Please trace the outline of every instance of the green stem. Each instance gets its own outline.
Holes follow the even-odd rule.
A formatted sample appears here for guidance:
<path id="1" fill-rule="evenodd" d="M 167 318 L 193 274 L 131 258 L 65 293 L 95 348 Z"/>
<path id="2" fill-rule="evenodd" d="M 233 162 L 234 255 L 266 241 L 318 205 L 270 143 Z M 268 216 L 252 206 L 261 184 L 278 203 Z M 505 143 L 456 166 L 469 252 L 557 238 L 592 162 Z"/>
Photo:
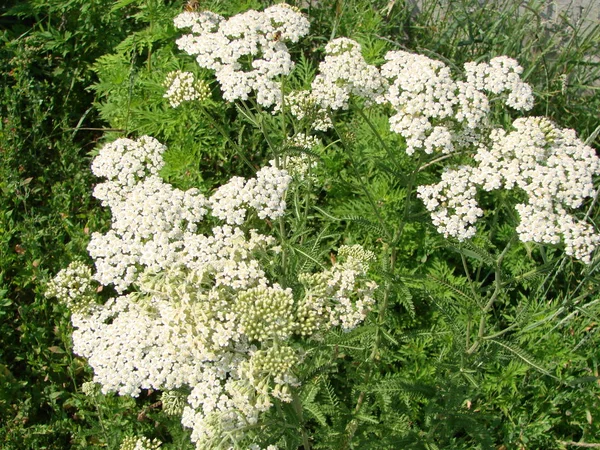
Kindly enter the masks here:
<path id="1" fill-rule="evenodd" d="M 359 180 L 361 189 L 363 190 L 371 206 L 379 224 L 382 230 L 388 234 L 386 237 L 389 239 L 391 237 L 387 231 L 387 228 L 380 214 L 379 209 L 373 197 L 368 189 L 365 184 L 362 177 L 358 171 L 356 163 L 342 134 L 334 124 L 333 127 L 340 139 L 340 143 L 346 152 L 346 154 L 350 160 L 351 166 L 358 180 Z"/>
<path id="2" fill-rule="evenodd" d="M 292 404 L 299 420 L 301 426 L 300 430 L 302 438 L 302 443 L 304 450 L 310 450 L 311 448 L 308 436 L 304 427 L 304 423 L 303 414 L 302 404 L 297 394 L 294 394 L 293 397 Z"/>
<path id="3" fill-rule="evenodd" d="M 110 436 L 105 426 L 103 416 L 103 412 L 98 401 L 98 395 L 100 394 L 94 393 L 93 396 L 93 402 L 98 415 L 98 420 L 102 430 L 105 440 L 106 443 L 108 443 L 110 438 Z"/>
<path id="4" fill-rule="evenodd" d="M 406 196 L 405 200 L 402 220 L 398 229 L 393 239 L 392 244 L 393 250 L 394 252 L 399 242 L 403 232 L 404 227 L 407 222 L 410 209 L 410 201 L 416 178 L 418 172 L 422 162 L 422 154 L 419 154 L 419 156 L 415 170 L 412 171 L 407 183 L 406 192 Z"/>
<path id="5" fill-rule="evenodd" d="M 388 155 L 390 160 L 394 160 L 395 156 L 389 148 L 377 130 L 372 122 L 367 116 L 361 108 L 356 108 L 359 114 L 365 121 L 377 139 Z"/>
<path id="6" fill-rule="evenodd" d="M 276 163 L 276 167 L 280 168 L 279 153 L 271 140 L 269 135 L 264 125 L 264 121 L 263 119 L 264 113 L 260 105 L 256 103 L 253 99 L 249 99 L 257 113 L 255 116 L 254 122 L 259 129 L 268 145 L 274 157 Z M 251 113 L 248 108 L 246 106 L 246 113 L 249 117 Z M 284 128 L 285 131 L 285 125 Z"/>
<path id="7" fill-rule="evenodd" d="M 414 185 L 421 161 L 420 155 L 415 169 L 411 174 L 408 181 L 402 220 L 399 227 L 393 235 L 391 245 L 386 246 L 389 251 L 389 262 L 390 260 L 389 273 L 394 274 L 397 258 L 398 250 L 397 245 L 401 238 L 404 227 L 407 221 L 410 208 L 410 201 Z M 371 353 L 367 362 L 372 362 L 379 359 L 379 349 L 381 342 L 381 329 L 385 322 L 385 315 L 391 289 L 391 282 L 387 282 L 382 302 L 378 310 L 377 324 L 375 342 Z M 357 418 L 353 418 L 348 424 L 346 428 L 347 433 L 342 447 L 344 450 L 348 449 L 358 426 Z M 354 409 L 354 415 L 358 414 L 366 396 L 366 391 L 361 391 Z M 373 374 L 373 367 L 371 366 L 367 375 L 365 383 L 367 386 Z"/>
<path id="8" fill-rule="evenodd" d="M 477 299 L 479 297 L 473 285 L 473 282 L 470 274 L 465 256 L 461 252 L 461 258 L 464 270 L 467 278 L 469 282 L 469 284 L 473 298 Z M 471 311 L 469 308 L 468 317 L 466 335 L 465 346 L 466 350 L 470 348 L 471 321 Z"/>
<path id="9" fill-rule="evenodd" d="M 508 243 L 496 261 L 495 276 L 495 288 L 489 300 L 484 307 L 481 314 L 478 334 L 475 341 L 467 351 L 468 355 L 475 352 L 484 338 L 485 329 L 487 321 L 487 315 L 498 298 L 503 286 L 501 278 L 502 274 L 501 268 L 502 262 L 510 247 L 514 238 L 514 236 Z"/>
<path id="10" fill-rule="evenodd" d="M 203 108 L 199 108 L 201 115 L 207 120 L 215 126 L 215 127 L 221 134 L 233 147 L 240 158 L 252 171 L 255 171 L 255 168 L 245 155 L 243 150 L 240 145 L 236 142 L 230 137 L 228 132 L 224 129 L 222 125 L 209 114 Z"/>
<path id="11" fill-rule="evenodd" d="M 281 268 L 284 279 L 287 274 L 287 260 L 286 241 L 287 243 L 285 225 L 283 217 L 279 217 L 278 222 L 281 246 Z M 285 285 L 284 280 L 279 280 L 284 287 Z"/>

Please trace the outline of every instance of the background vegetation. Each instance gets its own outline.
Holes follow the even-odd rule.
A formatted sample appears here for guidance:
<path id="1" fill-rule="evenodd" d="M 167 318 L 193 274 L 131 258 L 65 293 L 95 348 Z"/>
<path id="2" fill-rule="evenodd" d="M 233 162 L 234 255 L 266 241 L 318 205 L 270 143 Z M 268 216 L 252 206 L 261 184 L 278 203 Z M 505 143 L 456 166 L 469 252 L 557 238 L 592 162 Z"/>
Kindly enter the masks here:
<path id="1" fill-rule="evenodd" d="M 373 324 L 372 333 L 333 336 L 331 342 L 345 349 L 333 363 L 326 354 L 316 354 L 312 362 L 322 368 L 305 384 L 306 427 L 322 448 L 438 448 L 553 449 L 600 445 L 599 310 L 598 258 L 588 267 L 564 258 L 558 249 L 511 243 L 509 199 L 488 198 L 487 234 L 464 246 L 437 236 L 418 202 L 406 196 L 411 170 L 420 183 L 434 181 L 416 172 L 415 162 L 399 153 L 391 159 L 377 140 L 392 148 L 402 145 L 388 130 L 387 118 L 374 112 L 365 126 L 350 116 L 336 126 L 335 144 L 322 160 L 329 177 L 317 200 L 329 214 L 329 243 L 358 242 L 379 246 L 383 230 L 368 220 L 370 208 L 360 196 L 359 180 L 366 180 L 379 200 L 384 224 L 403 223 L 402 239 L 394 242 L 395 267 L 382 268 L 380 277 L 392 279 L 385 329 Z M 85 259 L 89 233 L 106 227 L 109 218 L 90 195 L 94 181 L 88 167 L 97 143 L 119 136 L 152 135 L 169 146 L 165 178 L 180 188 L 196 186 L 205 191 L 235 175 L 245 175 L 248 169 L 236 156 L 236 139 L 243 143 L 248 160 L 258 163 L 266 152 L 261 138 L 234 109 L 222 107 L 217 90 L 204 110 L 171 110 L 163 98 L 162 79 L 170 70 L 185 69 L 205 76 L 192 61 L 177 55 L 172 18 L 185 7 L 180 0 L 13 0 L 0 5 L 0 331 L 0 448 L 8 449 L 118 448 L 127 434 L 159 438 L 167 448 L 192 448 L 186 431 L 162 412 L 157 392 L 146 392 L 136 399 L 82 392 L 82 385 L 93 376 L 85 361 L 71 354 L 69 312 L 43 295 L 46 281 L 72 260 Z M 306 84 L 321 58 L 323 47 L 332 37 L 347 36 L 361 43 L 368 62 L 379 62 L 387 50 L 406 49 L 440 59 L 459 71 L 463 62 L 507 55 L 518 59 L 536 92 L 536 114 L 548 116 L 561 126 L 574 128 L 587 143 L 598 146 L 600 26 L 585 29 L 566 15 L 553 23 L 544 19 L 541 2 L 508 0 L 481 5 L 477 0 L 424 1 L 420 14 L 402 1 L 326 0 L 296 3 L 311 17 L 310 51 L 295 57 L 302 61 L 295 74 L 298 85 Z M 470 352 L 469 327 L 479 325 L 481 302 L 501 283 L 501 307 L 485 310 L 487 328 L 477 349 Z M 198 7 L 228 14 L 268 5 L 269 1 L 202 1 Z M 497 110 L 495 120 L 505 126 L 513 121 L 506 110 Z M 323 259 L 323 242 L 304 243 Z M 597 219 L 598 207 L 588 203 L 590 219 Z"/>

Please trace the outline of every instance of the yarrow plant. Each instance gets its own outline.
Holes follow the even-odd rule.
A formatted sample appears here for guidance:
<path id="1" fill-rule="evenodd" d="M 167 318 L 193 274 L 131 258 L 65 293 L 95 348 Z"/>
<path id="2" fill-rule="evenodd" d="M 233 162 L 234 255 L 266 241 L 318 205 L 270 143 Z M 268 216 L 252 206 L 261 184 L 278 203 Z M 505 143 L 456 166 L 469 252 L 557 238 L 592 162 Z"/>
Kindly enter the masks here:
<path id="1" fill-rule="evenodd" d="M 198 64 L 202 67 L 214 70 L 223 91 L 224 98 L 229 101 L 248 99 L 250 93 L 255 91 L 258 104 L 267 107 L 281 105 L 281 89 L 277 78 L 290 74 L 294 66 L 285 42 L 296 43 L 309 32 L 309 22 L 299 11 L 286 4 L 278 4 L 259 12 L 252 10 L 227 19 L 211 12 L 185 12 L 175 18 L 175 26 L 184 29 L 191 29 L 192 33 L 182 37 L 176 42 L 180 49 L 187 53 L 196 57 Z"/>
<path id="2" fill-rule="evenodd" d="M 275 398 L 285 403 L 292 401 L 291 389 L 300 383 L 293 372 L 301 357 L 291 340 L 294 335 L 309 336 L 340 324 L 346 329 L 354 328 L 363 320 L 373 304 L 372 294 L 377 284 L 365 280 L 369 258 L 354 247 L 350 250 L 339 249 L 341 258 L 349 251 L 348 262 L 314 275 L 323 283 L 329 283 L 316 304 L 311 300 L 295 300 L 292 291 L 268 280 L 258 258 L 258 252 L 274 250 L 275 240 L 252 229 L 245 231 L 239 226 L 246 223 L 249 209 L 260 219 L 277 220 L 285 211 L 285 193 L 291 179 L 287 172 L 272 165 L 259 170 L 255 178 L 245 179 L 236 176 L 207 199 L 195 189 L 180 191 L 161 181 L 157 175 L 164 147 L 152 138 L 143 137 L 138 140 L 121 139 L 102 147 L 92 166 L 95 173 L 108 179 L 95 188 L 95 195 L 112 210 L 112 228 L 105 234 L 93 234 L 88 250 L 96 262 L 96 281 L 126 293 L 111 299 L 103 305 L 88 302 L 93 287 L 91 270 L 76 262 L 57 276 L 48 288 L 48 295 L 56 296 L 71 307 L 77 299 L 81 305 L 72 312 L 74 348 L 76 353 L 87 358 L 104 393 L 117 390 L 121 395 L 138 395 L 141 389 L 179 390 L 188 388 L 186 406 L 167 400 L 169 413 L 180 412 L 183 425 L 193 428 L 192 437 L 198 448 L 212 448 L 227 433 L 236 439 L 244 439 L 242 429 L 249 423 L 256 423 L 261 413 L 269 410 Z M 199 227 L 209 212 L 224 224 L 214 226 L 209 234 L 199 233 Z M 310 328 L 306 327 L 307 314 L 314 318 Z"/>
<path id="3" fill-rule="evenodd" d="M 336 242 L 320 253 L 319 245 L 331 237 L 318 228 L 320 217 L 334 217 L 322 208 L 311 210 L 320 196 L 308 191 L 320 181 L 311 171 L 326 152 L 324 144 L 336 127 L 340 111 L 350 111 L 355 103 L 387 114 L 384 124 L 402 144 L 406 159 L 414 155 L 419 164 L 406 183 L 404 219 L 408 217 L 414 189 L 442 235 L 464 241 L 476 235 L 475 223 L 485 214 L 477 199 L 481 191 L 514 190 L 520 222 L 513 224 L 521 241 L 565 246 L 566 254 L 590 264 L 600 236 L 574 211 L 595 195 L 593 177 L 600 174 L 600 161 L 591 148 L 580 141 L 573 130 L 564 130 L 542 117 L 518 118 L 507 131 L 489 121 L 494 104 L 523 112 L 533 108 L 533 89 L 519 77 L 524 71 L 515 60 L 503 56 L 487 62 L 465 64 L 463 74 L 454 75 L 444 62 L 403 51 L 388 51 L 381 67 L 367 63 L 356 40 L 336 38 L 324 46 L 325 55 L 308 90 L 294 90 L 287 81 L 295 66 L 287 45 L 296 44 L 310 31 L 307 18 L 291 5 L 279 4 L 260 12 L 251 10 L 228 19 L 212 12 L 185 12 L 175 17 L 175 27 L 191 31 L 176 41 L 179 49 L 195 58 L 200 67 L 212 70 L 227 102 L 242 102 L 237 111 L 260 129 L 274 156 L 250 177 L 234 176 L 212 190 L 178 189 L 161 178 L 166 147 L 153 137 L 121 138 L 102 146 L 92 164 L 92 172 L 101 179 L 93 194 L 112 215 L 110 230 L 92 234 L 88 247 L 96 271 L 75 261 L 48 285 L 47 293 L 71 308 L 74 353 L 86 358 L 102 391 L 136 396 L 146 389 L 161 390 L 164 413 L 180 417 L 197 449 L 272 448 L 286 445 L 283 433 L 262 432 L 279 416 L 304 424 L 303 410 L 324 427 L 339 402 L 324 373 L 331 372 L 341 379 L 365 361 L 345 362 L 344 346 L 331 337 L 376 329 L 365 341 L 375 343 L 365 358 L 370 377 L 380 356 L 377 346 L 384 340 L 397 342 L 384 328 L 386 307 L 401 295 L 392 291 L 402 283 L 395 272 L 404 223 L 390 232 L 377 226 L 376 252 L 359 245 Z M 188 101 L 201 101 L 209 95 L 208 84 L 188 72 L 169 72 L 164 97 L 174 109 Z M 342 448 L 349 448 L 366 394 L 358 388 L 356 405 L 346 407 L 351 420 L 343 429 Z M 417 186 L 419 171 L 449 160 L 438 183 Z M 331 404 L 327 414 L 310 409 L 321 384 Z M 115 295 L 102 304 L 96 300 L 96 285 L 114 288 Z M 281 116 L 280 137 L 265 128 L 275 113 Z M 155 448 L 132 437 L 121 448 Z M 320 345 L 335 352 L 315 367 Z M 379 202 L 362 186 L 380 223 Z M 311 448 L 310 438 L 301 431 L 302 446 Z M 497 299 L 494 293 L 481 317 Z M 331 263 L 324 263 L 322 255 L 329 253 Z M 356 348 L 353 341 L 346 345 L 348 352 Z"/>

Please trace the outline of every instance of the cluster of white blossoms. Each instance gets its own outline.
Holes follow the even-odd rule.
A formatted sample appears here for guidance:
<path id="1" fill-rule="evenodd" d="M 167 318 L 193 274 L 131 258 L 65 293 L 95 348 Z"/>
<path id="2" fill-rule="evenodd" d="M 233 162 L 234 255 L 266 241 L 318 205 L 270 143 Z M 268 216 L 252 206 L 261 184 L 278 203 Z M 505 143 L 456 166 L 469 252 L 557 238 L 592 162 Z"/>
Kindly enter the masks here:
<path id="1" fill-rule="evenodd" d="M 563 239 L 567 254 L 587 263 L 591 261 L 591 254 L 600 241 L 600 237 L 590 224 L 573 216 L 571 212 L 582 205 L 584 200 L 594 196 L 593 176 L 600 174 L 600 160 L 593 149 L 577 138 L 573 130 L 558 128 L 546 118 L 532 117 L 519 119 L 513 123 L 514 131 L 495 130 L 491 133 L 489 145 L 481 144 L 475 156 L 476 166 L 465 166 L 445 172 L 437 185 L 418 187 L 419 195 L 432 213 L 433 221 L 441 233 L 463 239 L 470 237 L 475 233 L 474 223 L 483 213 L 475 199 L 478 188 L 486 191 L 517 188 L 526 195 L 526 201 L 515 206 L 521 219 L 516 230 L 523 242 L 558 244 Z"/>
<path id="2" fill-rule="evenodd" d="M 241 225 L 246 219 L 247 209 L 250 207 L 256 210 L 258 217 L 262 219 L 268 218 L 273 219 L 280 217 L 284 214 L 286 206 L 285 195 L 292 178 L 286 170 L 277 168 L 273 159 L 268 166 L 264 167 L 258 171 L 255 178 L 246 180 L 240 177 L 234 177 L 226 184 L 219 187 L 209 200 L 213 215 L 229 224 Z"/>
<path id="3" fill-rule="evenodd" d="M 485 92 L 496 94 L 508 92 L 506 104 L 518 110 L 529 110 L 533 105 L 533 95 L 530 86 L 520 79 L 521 68 L 515 60 L 506 57 L 494 58 L 489 63 L 465 63 L 466 81 L 457 81 L 453 79 L 450 70 L 445 64 L 422 55 L 413 54 L 403 51 L 389 51 L 385 57 L 387 61 L 381 68 L 381 75 L 389 81 L 389 89 L 377 100 L 381 103 L 389 103 L 397 113 L 390 118 L 391 129 L 403 136 L 406 140 L 408 154 L 421 149 L 429 154 L 438 151 L 445 153 L 451 153 L 464 132 L 472 134 L 479 128 L 485 129 L 486 121 L 489 110 L 489 100 Z"/>
<path id="4" fill-rule="evenodd" d="M 391 81 L 389 88 L 379 101 L 386 101 L 396 110 L 396 114 L 390 117 L 391 130 L 400 134 L 406 139 L 406 153 L 411 154 L 417 149 L 424 149 L 426 153 L 431 153 L 435 150 L 439 149 L 446 153 L 451 152 L 453 148 L 450 130 L 444 125 L 432 126 L 432 120 L 443 123 L 443 119 L 453 117 L 456 102 L 455 87 L 449 68 L 439 61 L 433 60 L 425 56 L 413 54 L 402 51 L 393 51 L 387 53 L 385 57 L 387 61 L 381 68 L 382 75 Z"/>
<path id="5" fill-rule="evenodd" d="M 162 442 L 156 439 L 151 440 L 145 437 L 127 436 L 122 442 L 119 450 L 159 450 L 162 446 Z"/>
<path id="6" fill-rule="evenodd" d="M 94 372 L 94 380 L 104 393 L 111 392 L 136 396 L 144 389 L 164 390 L 165 413 L 181 415 L 182 424 L 192 429 L 192 438 L 198 449 L 230 447 L 235 442 L 254 443 L 258 438 L 245 430 L 277 401 L 291 402 L 293 390 L 299 383 L 294 371 L 300 360 L 299 352 L 290 342 L 294 335 L 307 336 L 334 326 L 350 329 L 363 320 L 373 304 L 372 293 L 376 286 L 366 276 L 368 256 L 346 256 L 342 247 L 339 256 L 347 262 L 315 275 L 321 283 L 328 284 L 319 307 L 307 299 L 295 299 L 292 291 L 270 281 L 261 267 L 277 250 L 275 238 L 247 228 L 246 209 L 253 208 L 261 219 L 275 219 L 284 213 L 286 192 L 291 181 L 290 175 L 272 164 L 258 171 L 255 178 L 234 177 L 207 199 L 195 189 L 184 191 L 173 188 L 158 177 L 165 148 L 152 138 L 143 137 L 137 140 L 120 139 L 103 147 L 93 163 L 94 172 L 107 180 L 96 187 L 95 193 L 112 212 L 112 228 L 104 234 L 94 233 L 88 249 L 96 264 L 95 278 L 104 285 L 113 285 L 120 294 L 103 304 L 95 303 L 91 271 L 81 263 L 74 263 L 59 274 L 48 286 L 48 293 L 73 307 L 72 314 L 74 352 L 87 359 Z M 224 223 L 203 234 L 207 227 L 200 224 L 210 214 Z M 145 448 L 146 442 L 130 439 L 125 448 Z M 306 329 L 306 314 L 317 323 Z M 350 254 L 362 254 L 358 246 Z"/>
<path id="7" fill-rule="evenodd" d="M 187 235 L 195 232 L 198 224 L 205 215 L 207 201 L 198 190 L 192 189 L 184 192 L 165 183 L 158 176 L 151 176 L 136 185 L 126 197 L 117 202 L 111 202 L 112 222 L 112 229 L 105 234 L 93 233 L 88 248 L 89 255 L 96 261 L 96 279 L 103 284 L 114 284 L 117 290 L 122 292 L 137 278 L 140 266 L 144 266 L 156 271 L 167 268 L 178 262 L 178 253 L 185 250 Z"/>
<path id="8" fill-rule="evenodd" d="M 286 103 L 292 115 L 299 120 L 306 118 L 310 121 L 311 128 L 318 131 L 327 131 L 333 124 L 329 115 L 329 111 L 348 109 L 351 96 L 364 98 L 369 102 L 374 102 L 385 92 L 387 85 L 386 80 L 382 78 L 377 67 L 368 64 L 362 55 L 360 43 L 347 38 L 337 38 L 327 44 L 325 48 L 325 59 L 319 64 L 319 71 L 312 83 L 311 90 L 293 91 L 286 96 Z"/>
<path id="9" fill-rule="evenodd" d="M 469 166 L 463 166 L 457 169 L 443 171 L 440 183 L 432 185 L 423 185 L 418 187 L 418 195 L 423 201 L 427 209 L 431 212 L 432 222 L 445 237 L 452 236 L 462 240 L 472 237 L 476 231 L 474 224 L 483 214 L 483 210 L 479 208 L 475 198 L 477 191 L 476 186 L 472 184 L 471 179 L 473 168 Z"/>
<path id="10" fill-rule="evenodd" d="M 319 64 L 319 72 L 313 81 L 311 95 L 315 98 L 322 108 L 331 110 L 346 109 L 351 95 L 365 98 L 374 102 L 385 90 L 386 84 L 376 67 L 368 64 L 362 56 L 360 43 L 347 38 L 337 38 L 327 44 L 325 48 L 325 59 Z"/>
<path id="11" fill-rule="evenodd" d="M 95 300 L 96 288 L 93 282 L 91 268 L 80 261 L 73 261 L 66 269 L 62 269 L 48 284 L 45 294 L 48 297 L 55 297 L 68 308 L 73 311 L 87 308 Z"/>
<path id="12" fill-rule="evenodd" d="M 169 100 L 171 107 L 175 108 L 184 102 L 197 101 L 202 101 L 208 98 L 210 94 L 210 89 L 207 83 L 203 80 L 196 80 L 194 74 L 190 72 L 183 72 L 178 70 L 169 73 L 165 79 L 164 84 L 168 91 L 163 96 Z"/>
<path id="13" fill-rule="evenodd" d="M 515 60 L 504 56 L 492 58 L 489 63 L 479 63 L 469 62 L 464 65 L 465 72 L 467 79 L 467 83 L 480 91 L 487 91 L 496 94 L 500 94 L 504 92 L 508 92 L 507 105 L 518 110 L 530 110 L 533 106 L 533 95 L 531 86 L 521 80 L 520 76 L 524 70 Z"/>
<path id="14" fill-rule="evenodd" d="M 104 146 L 99 154 L 94 158 L 91 168 L 94 175 L 107 179 L 108 181 L 97 186 L 94 191 L 94 196 L 102 201 L 102 205 L 110 207 L 113 201 L 118 201 L 130 191 L 141 179 L 151 175 L 157 175 L 164 165 L 164 161 L 162 157 L 166 147 L 152 137 L 144 136 L 135 141 L 124 138 L 118 139 Z"/>
<path id="15" fill-rule="evenodd" d="M 403 51 L 390 51 L 385 55 L 386 63 L 379 68 L 368 64 L 362 55 L 360 43 L 347 38 L 339 38 L 329 42 L 325 48 L 326 55 L 312 84 L 311 90 L 290 92 L 286 98 L 286 104 L 294 117 L 299 120 L 308 119 L 313 130 L 325 131 L 332 127 L 330 112 L 348 108 L 351 97 L 363 98 L 368 103 L 375 102 L 391 106 L 395 112 L 389 119 L 391 130 L 403 136 L 406 141 L 406 153 L 411 154 L 419 150 L 429 154 L 434 152 L 451 153 L 458 146 L 479 141 L 478 133 L 488 133 L 487 120 L 490 110 L 489 94 L 502 95 L 506 104 L 518 110 L 529 110 L 533 105 L 533 94 L 530 86 L 520 79 L 522 69 L 515 60 L 505 57 L 494 58 L 488 63 L 466 63 L 465 68 L 466 81 L 455 80 L 449 68 L 442 62 L 424 56 Z"/>
<path id="16" fill-rule="evenodd" d="M 321 145 L 321 141 L 315 136 L 308 135 L 304 133 L 297 133 L 286 142 L 286 146 L 290 148 L 294 148 L 306 150 L 311 150 Z"/>
<path id="17" fill-rule="evenodd" d="M 336 262 L 332 268 L 319 273 L 309 274 L 301 274 L 299 278 L 305 288 L 305 295 L 298 307 L 298 320 L 297 325 L 299 334 L 309 336 L 324 328 L 339 326 L 346 331 L 354 328 L 365 319 L 368 313 L 375 304 L 374 294 L 377 284 L 369 279 L 366 275 L 369 265 L 375 258 L 374 253 L 364 249 L 358 245 L 352 246 L 341 246 L 338 252 L 341 262 Z"/>
<path id="18" fill-rule="evenodd" d="M 224 98 L 229 101 L 246 100 L 253 90 L 256 94 L 256 101 L 264 107 L 281 106 L 282 92 L 278 77 L 290 74 L 294 66 L 285 42 L 295 43 L 309 32 L 309 22 L 298 10 L 284 3 L 266 8 L 263 12 L 251 10 L 227 19 L 210 12 L 184 12 L 175 19 L 175 25 L 179 28 L 191 28 L 192 33 L 181 37 L 177 42 L 180 49 L 195 57 L 200 66 L 214 71 L 223 91 Z"/>
<path id="19" fill-rule="evenodd" d="M 177 253 L 184 250 L 186 234 L 194 233 L 206 213 L 207 201 L 196 188 L 184 192 L 165 183 L 157 174 L 164 164 L 162 157 L 165 147 L 152 137 L 144 136 L 136 141 L 122 138 L 104 146 L 92 164 L 93 174 L 108 179 L 94 188 L 94 196 L 112 211 L 112 227 L 106 234 L 93 233 L 88 248 L 91 257 L 95 260 L 96 268 L 95 278 L 104 285 L 113 284 L 119 292 L 124 291 L 137 277 L 141 266 L 158 271 L 177 263 Z"/>

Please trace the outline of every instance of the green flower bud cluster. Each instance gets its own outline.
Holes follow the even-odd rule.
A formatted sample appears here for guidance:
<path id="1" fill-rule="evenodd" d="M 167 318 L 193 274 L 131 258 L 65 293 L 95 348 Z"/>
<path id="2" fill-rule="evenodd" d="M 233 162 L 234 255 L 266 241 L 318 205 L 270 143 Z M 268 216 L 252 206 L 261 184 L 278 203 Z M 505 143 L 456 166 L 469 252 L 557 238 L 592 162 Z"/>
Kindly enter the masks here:
<path id="1" fill-rule="evenodd" d="M 151 441 L 151 440 L 145 437 L 141 437 L 127 436 L 123 441 L 121 445 L 119 450 L 157 450 L 161 447 L 162 443 L 158 440 L 156 438 Z"/>
<path id="2" fill-rule="evenodd" d="M 236 300 L 235 310 L 239 317 L 241 330 L 250 340 L 266 341 L 271 339 L 282 340 L 290 336 L 293 331 L 293 298 L 291 289 L 284 290 L 277 285 L 273 287 L 265 287 L 261 286 L 239 293 Z"/>
<path id="3" fill-rule="evenodd" d="M 290 403 L 292 400 L 292 394 L 290 386 L 287 384 L 282 384 L 276 383 L 271 393 L 272 396 L 284 402 Z"/>
<path id="4" fill-rule="evenodd" d="M 292 347 L 284 346 L 274 346 L 267 349 L 256 351 L 250 359 L 240 364 L 239 371 L 240 379 L 237 383 L 237 388 L 258 410 L 267 411 L 272 405 L 272 396 L 284 402 L 292 402 L 291 386 L 298 386 L 298 381 L 291 371 L 292 367 L 298 363 L 298 357 L 296 352 Z"/>
<path id="5" fill-rule="evenodd" d="M 95 298 L 96 289 L 93 283 L 91 269 L 83 263 L 78 261 L 73 261 L 67 268 L 62 270 L 48 283 L 45 295 L 49 298 L 56 297 L 60 302 L 64 304 L 73 312 L 83 312 L 94 302 Z"/>
<path id="6" fill-rule="evenodd" d="M 328 293 L 327 276 L 326 272 L 311 274 L 305 273 L 299 275 L 298 279 L 305 286 L 305 297 L 298 306 L 296 312 L 296 327 L 295 332 L 303 336 L 309 336 L 324 326 L 326 322 L 326 318 L 324 315 L 324 307 Z"/>
<path id="7" fill-rule="evenodd" d="M 100 392 L 100 386 L 99 384 L 92 381 L 88 381 L 81 384 L 81 390 L 84 394 L 85 395 L 89 397 L 93 397 L 99 394 Z"/>
<path id="8" fill-rule="evenodd" d="M 170 416 L 180 416 L 183 412 L 184 408 L 187 403 L 186 401 L 187 395 L 182 392 L 178 391 L 164 391 L 161 396 L 162 408 L 164 413 Z"/>
<path id="9" fill-rule="evenodd" d="M 537 122 L 540 130 L 544 135 L 545 139 L 548 144 L 553 144 L 556 140 L 558 136 L 558 131 L 552 122 L 548 118 L 544 117 L 535 117 L 537 118 L 532 118 L 532 122 Z"/>
<path id="10" fill-rule="evenodd" d="M 274 346 L 264 350 L 260 350 L 254 353 L 251 358 L 251 365 L 255 375 L 266 373 L 276 378 L 282 377 L 287 374 L 292 367 L 298 362 L 296 351 L 292 347 L 286 346 Z"/>
<path id="11" fill-rule="evenodd" d="M 338 253 L 338 257 L 344 258 L 349 262 L 356 262 L 359 264 L 362 271 L 365 272 L 369 269 L 370 265 L 376 258 L 375 253 L 369 250 L 365 250 L 362 246 L 357 244 L 352 246 L 340 246 Z"/>
<path id="12" fill-rule="evenodd" d="M 273 403 L 270 393 L 271 387 L 271 381 L 269 376 L 264 376 L 260 381 L 245 377 L 243 379 L 237 380 L 230 383 L 230 392 L 235 393 L 234 397 L 238 400 L 243 399 L 241 404 L 246 404 L 259 411 L 263 412 L 268 410 L 272 407 Z M 240 372 L 251 376 L 252 368 L 248 360 L 240 366 Z"/>
<path id="13" fill-rule="evenodd" d="M 296 310 L 296 325 L 295 332 L 303 336 L 309 336 L 322 329 L 340 325 L 347 330 L 353 328 L 364 319 L 374 302 L 372 296 L 377 285 L 365 277 L 370 264 L 375 258 L 375 253 L 365 250 L 359 245 L 353 246 L 341 246 L 338 252 L 340 262 L 336 263 L 331 269 L 315 274 L 300 274 L 299 281 L 304 285 L 305 293 Z"/>
<path id="14" fill-rule="evenodd" d="M 197 297 L 198 293 L 202 291 L 201 286 L 210 284 L 210 278 L 207 272 L 199 270 L 193 270 L 183 267 L 176 267 L 157 273 L 151 270 L 145 270 L 139 277 L 137 281 L 141 292 L 154 295 L 159 295 L 170 298 Z"/>

